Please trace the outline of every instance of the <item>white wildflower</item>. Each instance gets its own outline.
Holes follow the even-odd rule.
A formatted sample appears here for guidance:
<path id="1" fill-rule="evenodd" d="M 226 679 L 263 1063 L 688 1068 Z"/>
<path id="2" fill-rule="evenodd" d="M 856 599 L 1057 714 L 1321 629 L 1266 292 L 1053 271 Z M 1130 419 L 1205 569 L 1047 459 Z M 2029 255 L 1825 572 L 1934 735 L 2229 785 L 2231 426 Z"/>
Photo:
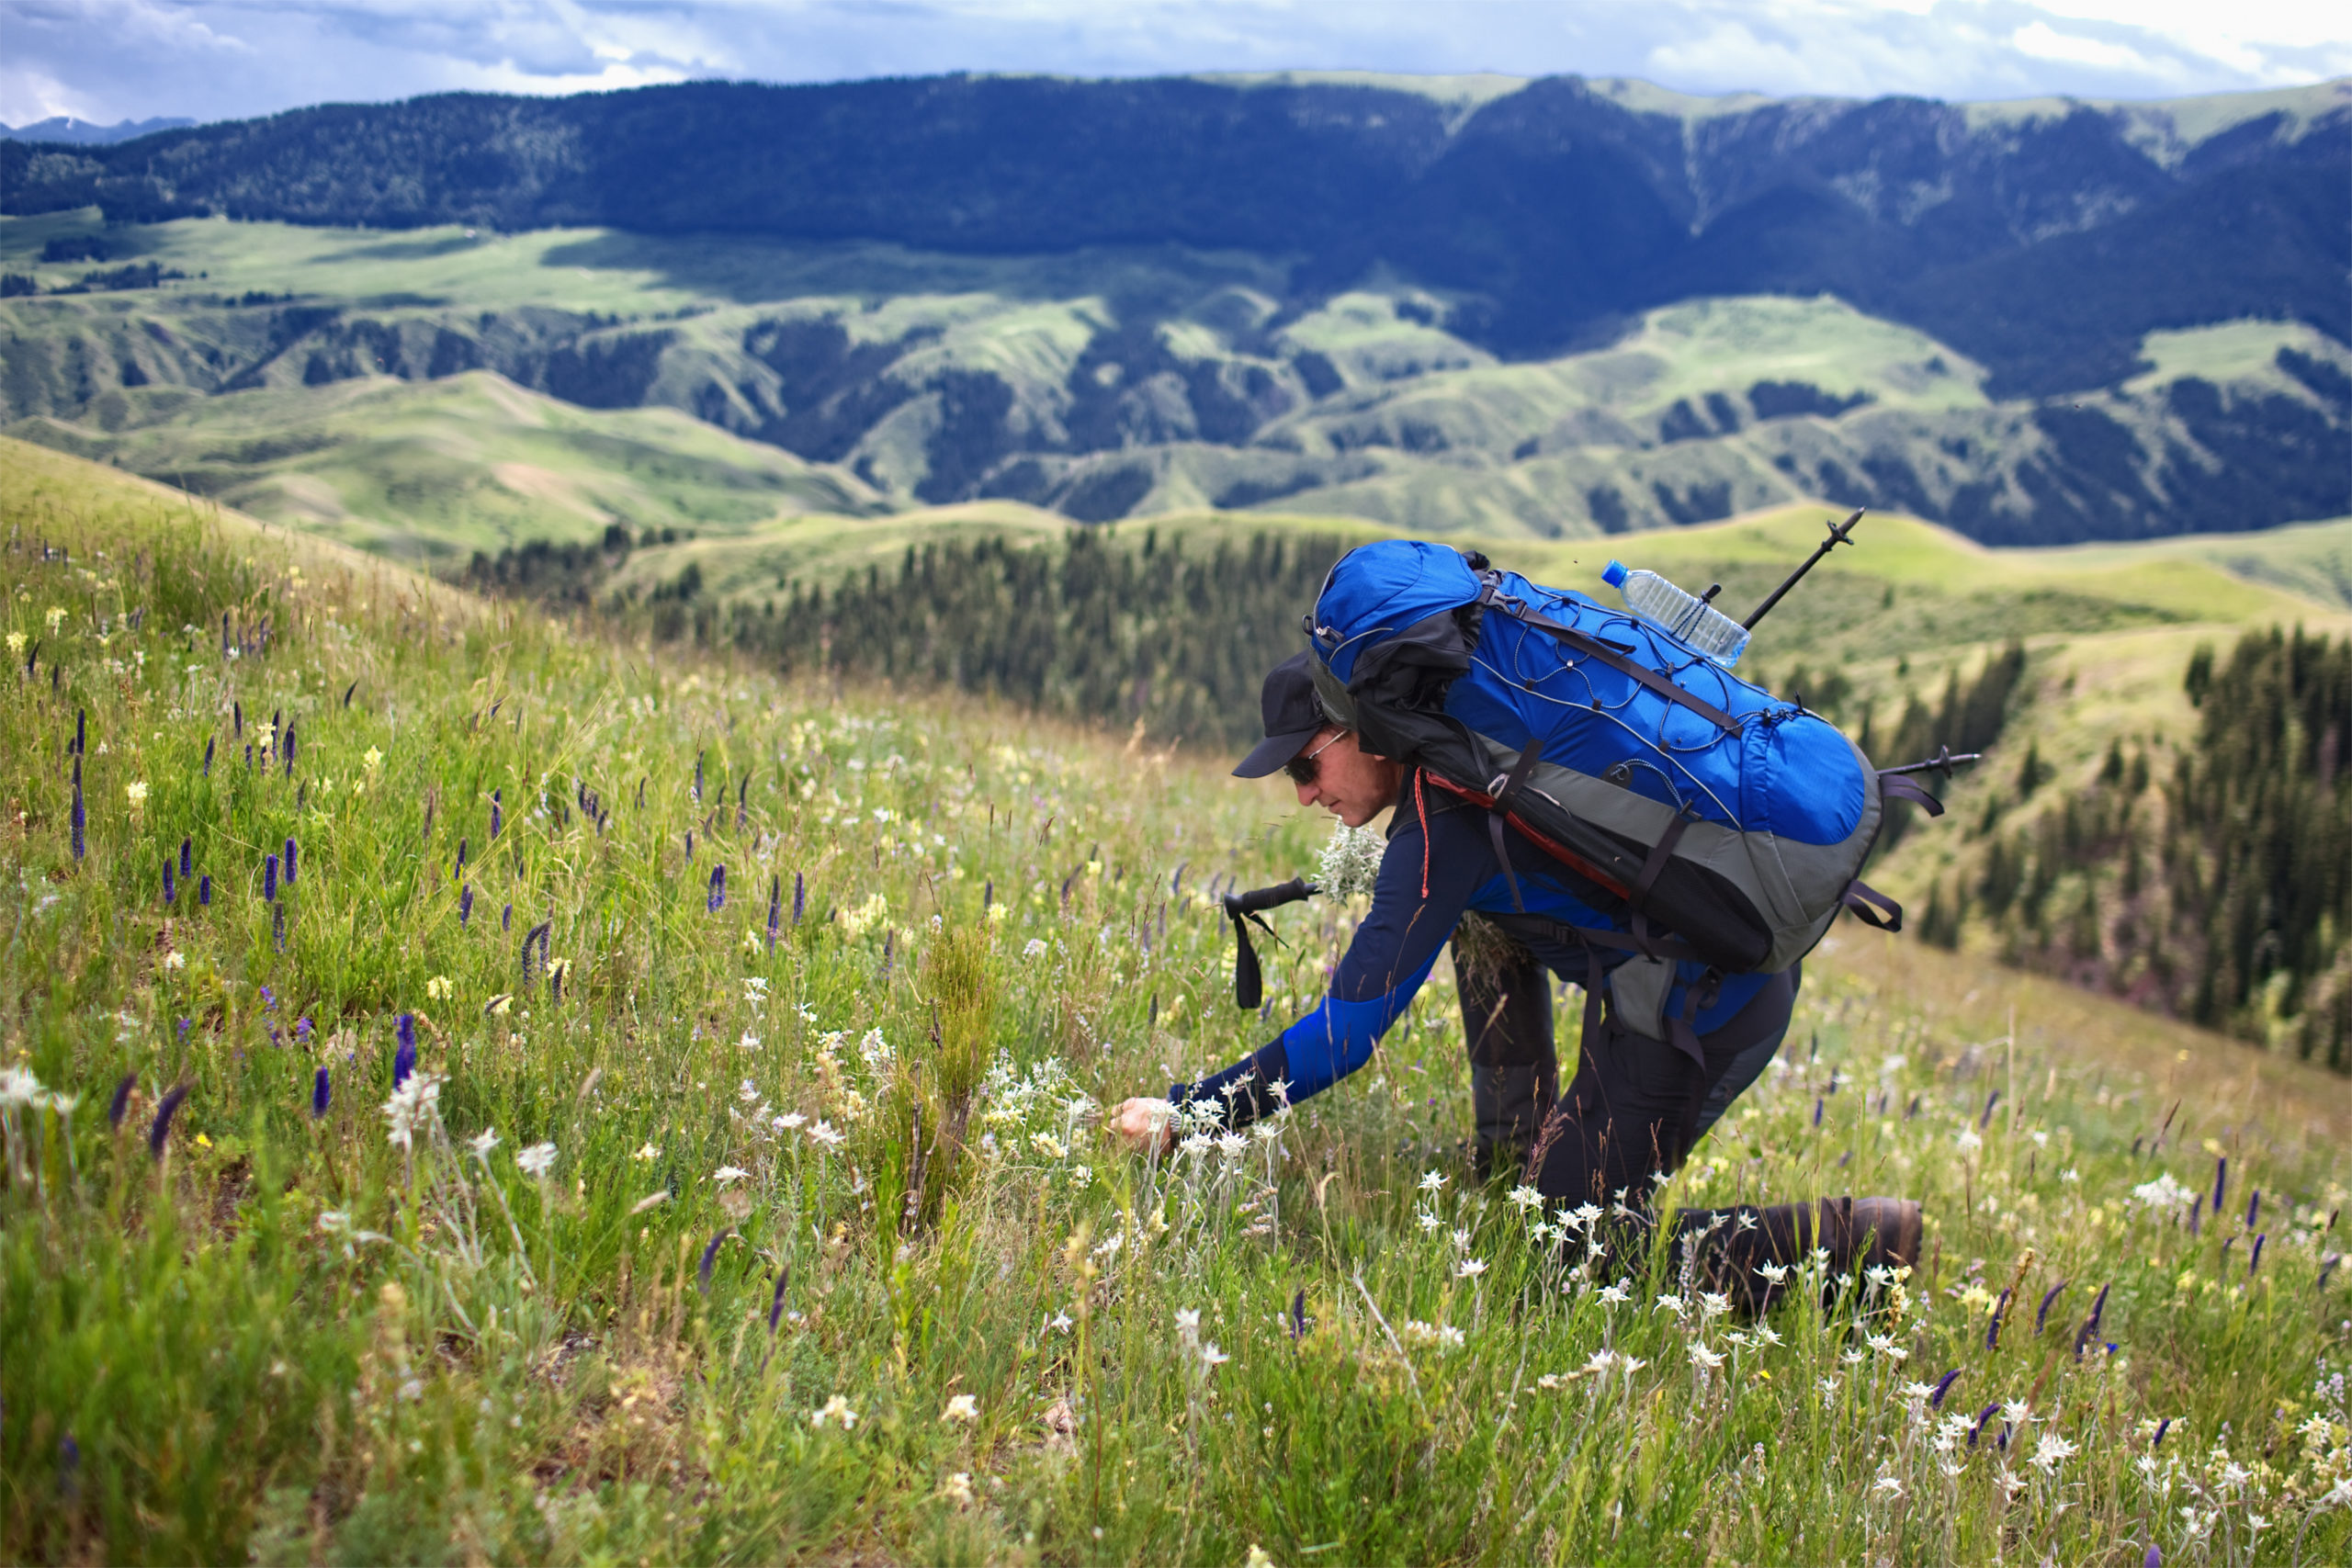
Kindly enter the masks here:
<path id="1" fill-rule="evenodd" d="M 1724 1359 L 1724 1356 L 1702 1342 L 1694 1341 L 1688 1348 L 1689 1359 L 1693 1366 L 1704 1370 L 1713 1370 L 1721 1367 Z"/>
<path id="2" fill-rule="evenodd" d="M 469 1146 L 476 1156 L 486 1160 L 490 1152 L 497 1146 L 501 1141 L 494 1129 L 487 1129 L 469 1141 Z"/>
<path id="3" fill-rule="evenodd" d="M 976 1395 L 968 1393 L 960 1393 L 950 1397 L 939 1420 L 945 1422 L 975 1423 L 980 1417 Z"/>
<path id="4" fill-rule="evenodd" d="M 1351 829 L 1340 823 L 1321 852 L 1317 880 L 1317 888 L 1324 897 L 1339 899 L 1371 894 L 1376 883 L 1385 846 L 1384 838 L 1372 828 Z"/>
<path id="5" fill-rule="evenodd" d="M 968 1506 L 976 1500 L 969 1472 L 950 1472 L 942 1489 L 942 1495 L 959 1506 Z"/>
<path id="6" fill-rule="evenodd" d="M 1023 950 L 1023 959 L 1033 961 L 1044 956 L 1047 951 L 1047 944 L 1041 939 L 1033 938 L 1026 942 Z"/>
<path id="7" fill-rule="evenodd" d="M 437 1118 L 437 1100 L 442 1080 L 437 1075 L 420 1071 L 412 1073 L 393 1092 L 382 1108 L 389 1122 L 388 1140 L 404 1150 L 412 1147 L 415 1133 Z"/>
<path id="8" fill-rule="evenodd" d="M 544 1179 L 551 1169 L 557 1158 L 557 1147 L 550 1142 L 542 1142 L 523 1149 L 515 1156 L 517 1166 L 535 1179 Z"/>
<path id="9" fill-rule="evenodd" d="M 724 1187 L 737 1181 L 747 1179 L 751 1172 L 728 1163 L 718 1168 L 713 1172 L 711 1179 L 718 1186 Z"/>
<path id="10" fill-rule="evenodd" d="M 1458 1265 L 1455 1272 L 1457 1278 L 1473 1279 L 1481 1275 L 1489 1268 L 1487 1260 L 1476 1258 L 1464 1258 Z"/>
<path id="11" fill-rule="evenodd" d="M 2053 1432 L 2044 1432 L 2030 1461 L 2046 1474 L 2054 1474 L 2059 1464 L 2077 1452 L 2077 1446 Z"/>
<path id="12" fill-rule="evenodd" d="M 828 1148 L 839 1147 L 845 1140 L 845 1134 L 832 1126 L 827 1120 L 820 1118 L 809 1129 L 807 1135 L 811 1141 Z"/>
<path id="13" fill-rule="evenodd" d="M 811 1413 L 811 1426 L 821 1428 L 830 1421 L 837 1421 L 843 1431 L 854 1429 L 859 1418 L 858 1414 L 842 1396 L 836 1394 L 830 1399 L 825 1406 Z"/>
<path id="14" fill-rule="evenodd" d="M 1419 1183 L 1419 1190 L 1425 1192 L 1434 1194 L 1440 1191 L 1447 1183 L 1449 1179 L 1438 1171 L 1432 1169 L 1425 1172 Z"/>

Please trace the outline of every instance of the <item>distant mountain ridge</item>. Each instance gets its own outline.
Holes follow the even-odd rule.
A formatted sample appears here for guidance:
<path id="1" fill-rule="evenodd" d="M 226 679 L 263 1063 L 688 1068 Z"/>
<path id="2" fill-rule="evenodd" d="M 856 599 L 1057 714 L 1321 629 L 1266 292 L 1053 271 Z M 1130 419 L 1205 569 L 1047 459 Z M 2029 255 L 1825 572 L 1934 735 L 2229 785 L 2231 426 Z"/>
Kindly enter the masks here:
<path id="1" fill-rule="evenodd" d="M 159 117 L 135 121 L 127 118 L 109 126 L 66 116 L 53 117 L 16 128 L 0 125 L 0 139 L 26 141 L 102 146 L 159 132 L 192 127 L 197 123 L 193 118 Z"/>
<path id="2" fill-rule="evenodd" d="M 2290 317 L 2352 341 L 2345 236 L 2352 221 L 2352 80 L 2259 98 L 2245 118 L 2211 99 L 2106 108 L 2063 101 L 2007 110 L 1919 100 L 1696 100 L 1573 77 L 1541 78 L 1481 100 L 1448 99 L 1373 80 L 1172 79 L 1106 82 L 959 76 L 803 86 L 700 84 L 552 99 L 454 94 L 383 106 L 328 106 L 73 152 L 0 144 L 0 210 L 19 215 L 97 203 L 113 221 L 200 214 L 390 228 L 457 223 L 515 230 L 595 224 L 639 233 L 736 232 L 808 240 L 876 239 L 946 251 L 1036 254 L 1089 245 L 1170 243 L 1291 256 L 1300 288 L 1341 288 L 1383 264 L 1422 284 L 1476 295 L 1457 333 L 1506 359 L 1556 353 L 1630 312 L 1694 296 L 1826 292 L 1930 333 L 1989 367 L 1995 393 L 2050 394 L 2118 381 L 2142 334 L 2248 316 Z"/>

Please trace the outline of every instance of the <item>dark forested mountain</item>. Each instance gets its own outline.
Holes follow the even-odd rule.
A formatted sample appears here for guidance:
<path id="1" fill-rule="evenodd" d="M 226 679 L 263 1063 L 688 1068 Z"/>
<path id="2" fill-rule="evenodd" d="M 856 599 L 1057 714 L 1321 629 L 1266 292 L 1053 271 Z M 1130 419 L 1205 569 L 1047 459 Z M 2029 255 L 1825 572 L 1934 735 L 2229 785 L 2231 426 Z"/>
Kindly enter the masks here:
<path id="1" fill-rule="evenodd" d="M 626 245 L 888 243 L 980 265 L 1012 258 L 1179 255 L 1149 277 L 1070 265 L 994 288 L 1005 302 L 1056 301 L 1060 321 L 1021 321 L 976 347 L 967 306 L 875 315 L 884 286 L 833 286 L 824 303 L 732 292 L 665 323 L 399 293 L 347 301 L 227 297 L 243 315 L 160 325 L 25 314 L 6 367 L 9 414 L 74 417 L 109 387 L 171 381 L 217 392 L 379 373 L 430 378 L 481 367 L 594 408 L 660 403 L 825 463 L 909 501 L 1018 498 L 1091 522 L 1186 506 L 1292 504 L 1430 528 L 1439 516 L 1550 535 L 1690 523 L 1807 492 L 1915 511 L 1997 544 L 2261 525 L 2352 509 L 2352 84 L 2162 104 L 1691 99 L 1631 82 L 1264 78 L 1104 82 L 956 77 L 793 87 L 705 84 L 547 100 L 458 94 L 384 106 L 331 106 L 88 148 L 0 142 L 0 211 L 18 217 L 97 209 L 112 231 L 195 215 L 397 230 L 447 225 L 506 235 L 565 226 L 607 230 L 544 265 L 644 265 Z M 1666 323 L 1660 310 L 1749 299 L 1837 301 L 1843 318 Z M 1800 351 L 1895 323 L 1911 346 L 1864 345 L 1871 374 L 1818 379 Z M 14 295 L 153 288 L 153 266 L 48 284 L 11 272 Z M 2268 322 L 2278 341 L 2194 344 L 2158 365 L 2152 337 Z M 42 260 L 137 253 L 94 235 L 54 239 Z M 1589 356 L 1647 333 L 1645 344 L 1604 365 Z"/>
<path id="2" fill-rule="evenodd" d="M 2145 332 L 2249 315 L 2289 315 L 2352 338 L 2346 232 L 2352 232 L 2352 84 L 2199 136 L 2193 105 L 2139 109 L 2052 104 L 2006 113 L 1917 99 L 1765 102 L 1737 110 L 1572 78 L 1542 79 L 1475 107 L 1377 85 L 953 78 L 804 86 L 700 84 L 550 100 L 456 94 L 385 106 L 329 106 L 71 152 L 17 145 L 0 162 L 10 214 L 98 202 L 116 219 L 198 214 L 396 228 L 457 222 L 514 229 L 599 224 L 640 232 L 739 231 L 803 238 L 879 238 L 948 251 L 1034 252 L 1159 242 L 1285 254 L 1334 288 L 1384 261 L 1430 284 L 1488 295 L 1492 309 L 1464 334 L 1513 358 L 1555 351 L 1604 318 L 1694 295 L 1834 292 L 1873 312 L 1917 323 L 1995 368 L 1997 390 L 2055 391 L 2108 384 Z"/>
<path id="3" fill-rule="evenodd" d="M 104 125 L 69 116 L 58 116 L 14 128 L 0 125 L 0 140 L 71 144 L 105 144 L 127 141 L 154 133 L 193 126 L 197 121 L 184 118 L 159 117 L 135 121 L 127 118 L 111 125 Z"/>

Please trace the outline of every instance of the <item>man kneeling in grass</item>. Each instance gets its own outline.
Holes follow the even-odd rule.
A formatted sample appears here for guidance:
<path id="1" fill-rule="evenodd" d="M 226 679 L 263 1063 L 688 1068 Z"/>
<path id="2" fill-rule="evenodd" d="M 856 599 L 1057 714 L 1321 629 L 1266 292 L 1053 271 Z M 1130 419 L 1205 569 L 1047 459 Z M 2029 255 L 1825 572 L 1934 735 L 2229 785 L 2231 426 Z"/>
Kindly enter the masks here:
<path id="1" fill-rule="evenodd" d="M 1324 711 L 1301 653 L 1270 673 L 1261 697 L 1266 737 L 1234 771 L 1241 778 L 1285 772 L 1302 807 L 1322 807 L 1353 829 L 1395 807 L 1371 908 L 1319 1006 L 1254 1054 L 1195 1083 L 1172 1085 L 1168 1100 L 1128 1099 L 1112 1111 L 1109 1130 L 1141 1147 L 1170 1140 L 1173 1108 L 1205 1103 L 1231 1129 L 1323 1090 L 1366 1063 L 1378 1038 L 1404 1013 L 1451 937 L 1468 1050 L 1479 1175 L 1519 1169 L 1550 1201 L 1642 1212 L 1659 1172 L 1672 1171 L 1777 1053 L 1788 1028 L 1802 969 L 1713 977 L 1697 963 L 1626 966 L 1627 953 L 1577 939 L 1576 928 L 1629 931 L 1624 904 L 1507 826 L 1501 837 L 1518 884 L 1515 897 L 1485 812 L 1418 779 L 1408 766 L 1368 752 Z M 1835 1198 L 1806 1204 L 1679 1213 L 1676 1230 L 1701 1233 L 1719 1285 L 1759 1307 L 1770 1294 L 1758 1265 L 1793 1263 L 1816 1246 L 1829 1250 L 1831 1269 L 1916 1262 L 1921 1235 L 1920 1205 L 1905 1200 Z M 1547 971 L 1586 989 L 1577 1071 L 1559 1095 Z M 1701 1061 L 1632 1021 L 1688 1020 Z M 1665 996 L 1630 994 L 1663 984 Z"/>

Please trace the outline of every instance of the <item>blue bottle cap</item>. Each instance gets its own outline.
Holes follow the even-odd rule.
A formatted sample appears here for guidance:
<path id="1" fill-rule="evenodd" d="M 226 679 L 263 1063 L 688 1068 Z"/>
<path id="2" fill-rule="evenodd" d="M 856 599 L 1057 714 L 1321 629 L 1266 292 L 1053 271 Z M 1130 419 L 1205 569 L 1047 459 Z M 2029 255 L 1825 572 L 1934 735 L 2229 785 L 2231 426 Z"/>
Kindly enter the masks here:
<path id="1" fill-rule="evenodd" d="M 1611 587 L 1622 587 L 1628 574 L 1627 570 L 1621 561 L 1611 559 L 1601 571 L 1601 578 L 1604 583 Z"/>

